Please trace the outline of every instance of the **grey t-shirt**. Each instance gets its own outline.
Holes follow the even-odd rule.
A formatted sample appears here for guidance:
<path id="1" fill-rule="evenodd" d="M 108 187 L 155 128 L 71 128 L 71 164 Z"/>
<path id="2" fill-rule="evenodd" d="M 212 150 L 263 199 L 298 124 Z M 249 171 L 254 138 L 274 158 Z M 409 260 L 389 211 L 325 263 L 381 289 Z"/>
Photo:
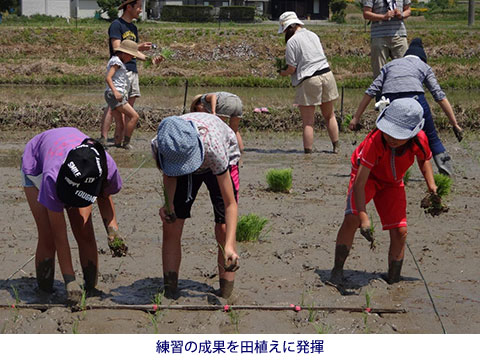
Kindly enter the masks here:
<path id="1" fill-rule="evenodd" d="M 397 18 L 393 18 L 387 21 L 372 21 L 371 26 L 371 38 L 386 37 L 390 37 L 397 36 L 406 37 L 407 33 L 405 25 L 403 21 Z M 363 0 L 363 6 L 372 8 L 372 11 L 377 14 L 385 14 L 388 9 L 388 4 L 394 0 Z M 403 11 L 404 6 L 411 4 L 411 0 L 397 0 L 393 2 L 396 3 L 396 7 L 402 11 Z"/>
<path id="2" fill-rule="evenodd" d="M 369 96 L 374 97 L 378 94 L 384 94 L 410 92 L 419 92 L 424 93 L 423 84 L 428 88 L 435 101 L 443 100 L 446 96 L 438 83 L 431 67 L 416 56 L 412 55 L 407 55 L 405 57 L 393 60 L 385 65 L 381 70 L 379 75 L 365 92 Z"/>
<path id="3" fill-rule="evenodd" d="M 296 68 L 296 72 L 291 75 L 292 86 L 298 86 L 304 78 L 312 75 L 317 71 L 329 67 L 329 65 L 319 38 L 316 34 L 304 28 L 300 28 L 295 33 L 288 41 L 286 47 L 286 63 Z"/>

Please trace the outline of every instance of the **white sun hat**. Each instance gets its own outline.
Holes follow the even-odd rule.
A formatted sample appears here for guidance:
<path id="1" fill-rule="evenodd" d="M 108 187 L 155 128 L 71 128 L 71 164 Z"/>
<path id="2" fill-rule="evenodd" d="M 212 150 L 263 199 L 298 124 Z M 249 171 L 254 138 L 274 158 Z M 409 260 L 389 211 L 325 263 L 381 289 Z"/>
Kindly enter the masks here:
<path id="1" fill-rule="evenodd" d="M 419 131 L 423 128 L 425 121 L 423 117 L 424 113 L 423 109 L 419 102 L 412 98 L 401 98 L 395 100 L 381 112 L 376 121 L 376 125 L 378 129 L 396 139 L 401 140 L 410 139 L 417 135 Z"/>
<path id="2" fill-rule="evenodd" d="M 304 25 L 304 23 L 298 19 L 298 18 L 295 12 L 291 11 L 287 11 L 282 14 L 279 19 L 280 24 L 279 27 L 278 33 L 283 33 L 290 25 L 295 24 Z"/>

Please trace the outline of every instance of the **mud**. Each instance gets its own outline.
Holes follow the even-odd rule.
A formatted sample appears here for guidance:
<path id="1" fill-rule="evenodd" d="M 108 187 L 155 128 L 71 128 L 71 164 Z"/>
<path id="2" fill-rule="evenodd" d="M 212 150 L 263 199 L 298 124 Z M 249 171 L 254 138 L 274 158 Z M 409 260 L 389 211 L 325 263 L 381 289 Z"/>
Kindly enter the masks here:
<path id="1" fill-rule="evenodd" d="M 322 327 L 332 333 L 442 333 L 442 328 L 435 314 L 420 274 L 410 253 L 405 253 L 400 282 L 390 285 L 381 278 L 388 270 L 389 232 L 376 231 L 377 249 L 374 253 L 358 231 L 344 268 L 345 285 L 342 294 L 335 287 L 325 286 L 334 263 L 335 239 L 343 218 L 350 168 L 349 156 L 364 134 L 341 133 L 339 154 L 331 154 L 331 144 L 325 131 L 316 132 L 314 154 L 304 155 L 300 133 L 246 131 L 243 135 L 246 147 L 240 172 L 239 216 L 254 212 L 269 219 L 270 232 L 261 236 L 259 243 L 237 243 L 242 266 L 236 273 L 234 295 L 227 300 L 215 295 L 219 281 L 217 273 L 217 249 L 211 205 L 206 189 L 201 189 L 193 209 L 192 218 L 186 221 L 182 242 L 182 262 L 178 280 L 178 299 L 157 298 L 163 304 L 220 304 L 299 305 L 304 311 L 268 311 L 238 310 L 238 320 L 233 324 L 226 312 L 163 310 L 154 325 L 148 313 L 129 310 L 86 310 L 82 316 L 64 307 L 66 293 L 60 270 L 56 265 L 52 295 L 38 290 L 34 261 L 30 262 L 8 280 L 36 251 L 36 227 L 20 185 L 19 160 L 24 145 L 37 130 L 0 132 L 0 200 L 2 204 L 0 222 L 0 304 L 26 303 L 59 304 L 50 310 L 0 308 L 0 331 L 4 333 L 113 333 L 233 333 L 243 333 L 314 333 Z M 480 288 L 478 266 L 480 251 L 480 230 L 477 211 L 480 206 L 480 144 L 478 135 L 467 131 L 461 144 L 449 131 L 440 134 L 453 160 L 456 174 L 451 194 L 446 199 L 451 211 L 435 217 L 425 214 L 418 204 L 427 188 L 416 165 L 412 169 L 411 179 L 406 189 L 409 231 L 407 241 L 426 280 L 444 326 L 449 333 L 480 333 Z M 93 221 L 99 249 L 98 280 L 97 291 L 86 298 L 87 305 L 152 304 L 164 286 L 161 258 L 162 226 L 157 212 L 161 204 L 161 176 L 151 160 L 129 178 L 149 154 L 149 142 L 154 132 L 136 131 L 132 141 L 134 151 L 112 148 L 108 149 L 117 162 L 125 183 L 121 192 L 114 196 L 120 231 L 129 241 L 129 255 L 113 259 L 109 252 L 107 236 L 98 208 L 93 209 Z M 313 305 L 336 307 L 365 307 L 367 291 L 371 298 L 371 308 L 407 309 L 405 314 L 370 314 L 367 327 L 362 314 L 339 311 L 309 313 L 308 308 Z M 293 168 L 293 186 L 290 194 L 268 192 L 265 174 L 270 168 Z M 76 279 L 82 279 L 82 270 L 75 241 L 69 230 Z M 380 220 L 369 203 L 367 209 L 378 229 Z M 95 137 L 97 130 L 86 133 Z"/>

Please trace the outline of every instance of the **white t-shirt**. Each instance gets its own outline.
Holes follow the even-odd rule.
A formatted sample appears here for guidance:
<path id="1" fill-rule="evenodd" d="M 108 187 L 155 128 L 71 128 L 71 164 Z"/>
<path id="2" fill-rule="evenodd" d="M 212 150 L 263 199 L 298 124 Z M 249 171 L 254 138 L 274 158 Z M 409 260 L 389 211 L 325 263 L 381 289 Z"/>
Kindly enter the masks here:
<path id="1" fill-rule="evenodd" d="M 114 55 L 110 59 L 107 65 L 107 74 L 111 67 L 115 65 L 119 66 L 119 67 L 112 77 L 112 81 L 115 88 L 121 93 L 127 92 L 128 86 L 128 82 L 129 82 L 127 74 L 127 70 L 124 63 L 120 59 L 119 57 Z M 111 91 L 111 90 L 107 83 L 106 91 Z"/>
<path id="2" fill-rule="evenodd" d="M 304 28 L 300 28 L 295 33 L 288 41 L 286 47 L 286 63 L 296 68 L 296 72 L 291 75 L 292 86 L 298 86 L 304 78 L 312 75 L 317 71 L 329 67 L 329 65 L 319 38 L 316 34 Z"/>

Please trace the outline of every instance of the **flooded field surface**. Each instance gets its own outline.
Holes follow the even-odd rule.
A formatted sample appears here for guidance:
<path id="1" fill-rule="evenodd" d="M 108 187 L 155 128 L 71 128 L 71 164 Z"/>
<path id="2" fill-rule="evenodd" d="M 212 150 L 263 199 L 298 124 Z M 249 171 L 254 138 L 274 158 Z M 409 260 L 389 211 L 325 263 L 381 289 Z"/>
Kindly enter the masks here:
<path id="1" fill-rule="evenodd" d="M 480 285 L 479 281 L 480 229 L 477 212 L 480 207 L 480 143 L 477 135 L 470 133 L 462 143 L 457 143 L 450 133 L 441 134 L 453 159 L 456 173 L 452 192 L 446 200 L 451 211 L 435 218 L 425 214 L 418 204 L 427 189 L 415 164 L 407 190 L 409 233 L 407 241 L 412 252 L 406 251 L 403 270 L 404 281 L 390 286 L 380 276 L 387 271 L 388 233 L 377 230 L 378 244 L 376 252 L 372 252 L 367 241 L 358 234 L 345 267 L 349 290 L 342 295 L 334 288 L 325 285 L 333 265 L 335 238 L 343 217 L 353 142 L 362 140 L 364 135 L 342 134 L 340 154 L 330 154 L 330 143 L 325 133 L 316 134 L 316 153 L 303 155 L 300 134 L 272 133 L 247 133 L 244 139 L 246 148 L 240 172 L 240 215 L 255 213 L 268 219 L 268 231 L 258 243 L 238 244 L 241 263 L 230 305 L 301 305 L 302 311 L 283 311 L 239 310 L 235 312 L 162 310 L 153 315 L 144 311 L 114 308 L 126 304 L 149 305 L 162 289 L 161 244 L 162 225 L 157 212 L 162 203 L 160 174 L 149 158 L 149 141 L 154 133 L 135 132 L 132 152 L 110 148 L 110 152 L 118 164 L 125 183 L 121 192 L 114 196 L 121 230 L 127 237 L 130 253 L 127 257 L 113 259 L 108 250 L 106 235 L 97 208 L 93 212 L 99 250 L 99 292 L 86 299 L 86 306 L 102 306 L 111 308 L 74 312 L 64 307 L 65 293 L 57 263 L 55 278 L 55 294 L 47 295 L 37 290 L 33 260 L 36 243 L 36 228 L 21 187 L 19 164 L 24 145 L 35 132 L 18 132 L 0 133 L 0 198 L 2 213 L 0 219 L 0 306 L 0 332 L 6 333 L 177 333 L 442 333 L 442 325 L 436 315 L 422 279 L 423 274 L 444 327 L 448 333 L 480 333 Z M 219 287 L 216 272 L 216 247 L 213 231 L 213 216 L 207 192 L 203 187 L 194 206 L 192 219 L 187 220 L 182 241 L 183 259 L 180 274 L 180 297 L 176 300 L 161 299 L 163 304 L 194 305 L 227 304 L 224 299 L 216 297 L 212 291 Z M 266 191 L 265 172 L 271 168 L 293 168 L 293 190 L 288 195 Z M 366 308 L 366 293 L 371 297 L 371 308 L 404 309 L 405 313 L 370 314 L 333 310 L 341 307 Z M 10 308 L 16 302 L 20 304 L 58 304 L 46 310 Z M 82 278 L 75 241 L 69 232 L 77 277 Z M 381 222 L 370 203 L 368 209 L 378 230 Z M 316 311 L 313 306 L 331 307 L 332 311 Z"/>

